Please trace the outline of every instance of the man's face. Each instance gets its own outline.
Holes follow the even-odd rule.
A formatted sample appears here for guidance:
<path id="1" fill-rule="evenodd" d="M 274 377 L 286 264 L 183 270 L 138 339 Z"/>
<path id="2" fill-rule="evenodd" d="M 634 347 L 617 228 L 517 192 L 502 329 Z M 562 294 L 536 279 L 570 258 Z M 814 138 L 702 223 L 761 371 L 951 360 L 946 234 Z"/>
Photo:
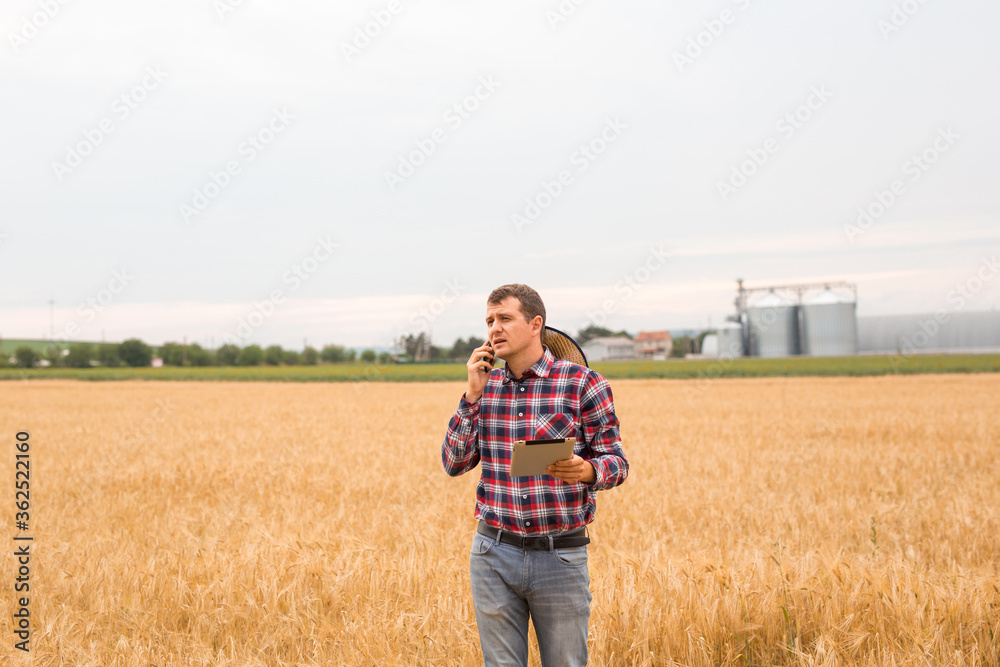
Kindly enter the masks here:
<path id="1" fill-rule="evenodd" d="M 486 320 L 489 334 L 489 339 L 498 357 L 509 359 L 529 348 L 532 343 L 532 335 L 533 327 L 531 323 L 527 322 L 520 308 L 520 302 L 515 296 L 508 296 L 498 304 L 488 304 Z M 536 328 L 541 330 L 540 317 L 538 317 L 539 322 Z"/>

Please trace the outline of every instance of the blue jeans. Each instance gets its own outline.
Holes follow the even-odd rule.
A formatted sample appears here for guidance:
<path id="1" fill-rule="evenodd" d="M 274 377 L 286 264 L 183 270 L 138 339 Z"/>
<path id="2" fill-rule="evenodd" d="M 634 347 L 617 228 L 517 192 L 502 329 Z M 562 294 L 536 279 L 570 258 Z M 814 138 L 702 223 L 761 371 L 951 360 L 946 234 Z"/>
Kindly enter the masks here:
<path id="1" fill-rule="evenodd" d="M 586 546 L 551 550 L 525 550 L 476 533 L 470 556 L 471 587 L 485 666 L 490 667 L 523 667 L 528 661 L 528 621 L 530 615 L 538 641 L 542 666 L 547 667 L 578 667 L 588 662 L 587 637 L 591 598 Z"/>

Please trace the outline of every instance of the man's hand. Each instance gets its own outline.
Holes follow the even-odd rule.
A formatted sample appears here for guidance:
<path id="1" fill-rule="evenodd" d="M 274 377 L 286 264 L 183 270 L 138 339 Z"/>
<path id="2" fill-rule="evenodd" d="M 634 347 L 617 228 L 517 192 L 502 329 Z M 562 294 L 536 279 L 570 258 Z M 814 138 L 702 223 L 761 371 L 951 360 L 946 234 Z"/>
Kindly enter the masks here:
<path id="1" fill-rule="evenodd" d="M 488 380 L 495 358 L 491 344 L 487 341 L 473 352 L 467 364 L 468 378 L 468 389 L 465 396 L 467 403 L 474 403 L 479 400 Z M 484 361 L 485 356 L 489 361 Z"/>
<path id="2" fill-rule="evenodd" d="M 566 483 L 570 484 L 579 482 L 592 483 L 596 481 L 596 472 L 592 464 L 575 454 L 571 458 L 556 462 L 546 468 L 547 474 L 557 478 Z"/>

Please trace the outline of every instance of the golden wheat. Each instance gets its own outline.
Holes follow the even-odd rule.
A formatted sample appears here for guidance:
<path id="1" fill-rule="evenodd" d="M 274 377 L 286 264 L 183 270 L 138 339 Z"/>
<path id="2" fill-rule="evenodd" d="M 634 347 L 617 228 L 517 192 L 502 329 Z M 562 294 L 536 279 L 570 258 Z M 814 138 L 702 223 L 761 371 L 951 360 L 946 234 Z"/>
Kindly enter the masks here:
<path id="1" fill-rule="evenodd" d="M 2 465 L 10 537 L 14 535 L 14 433 L 26 428 L 32 442 L 32 652 L 16 651 L 10 612 L 0 622 L 0 663 L 47 665 L 481 665 L 468 579 L 476 472 L 454 480 L 440 470 L 440 441 L 463 388 L 458 384 L 84 383 L 68 381 L 25 381 L 0 384 L 2 422 L 8 430 Z M 613 386 L 632 475 L 623 487 L 600 494 L 590 564 L 592 580 L 591 665 L 997 665 L 1000 642 L 1000 375 L 690 381 L 615 381 Z M 0 588 L 0 605 L 14 609 L 13 558 Z"/>

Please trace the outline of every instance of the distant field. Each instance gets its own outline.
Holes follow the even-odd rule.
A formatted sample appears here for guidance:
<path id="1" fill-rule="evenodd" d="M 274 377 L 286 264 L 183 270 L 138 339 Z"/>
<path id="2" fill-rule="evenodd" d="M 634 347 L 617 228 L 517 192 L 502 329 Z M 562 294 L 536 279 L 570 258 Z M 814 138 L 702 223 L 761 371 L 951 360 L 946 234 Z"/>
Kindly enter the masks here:
<path id="1" fill-rule="evenodd" d="M 911 356 L 881 355 L 849 357 L 809 357 L 772 359 L 692 360 L 594 363 L 593 367 L 610 379 L 703 379 L 746 377 L 800 376 L 863 376 L 896 374 L 1000 372 L 1000 354 L 978 355 L 915 355 Z M 312 366 L 283 366 L 182 368 L 176 367 L 151 368 L 35 369 L 0 369 L 0 380 L 61 378 L 98 381 L 113 380 L 148 380 L 338 382 L 379 381 L 404 382 L 431 382 L 463 380 L 467 374 L 462 363 L 385 365 L 356 363 Z"/>
<path id="2" fill-rule="evenodd" d="M 357 384 L 126 382 L 89 384 L 60 380 L 0 384 L 0 422 L 9 425 L 0 473 L 5 482 L 7 552 L 0 594 L 0 665 L 114 667 L 482 666 L 469 586 L 469 553 L 475 524 L 472 514 L 479 470 L 451 479 L 441 469 L 440 444 L 465 383 Z M 761 378 L 712 381 L 612 380 L 630 476 L 622 487 L 600 493 L 590 555 L 593 601 L 590 633 L 591 667 L 880 667 L 885 666 L 998 667 L 1000 636 L 1000 374 L 840 378 Z M 14 429 L 31 433 L 31 654 L 14 650 Z"/>

